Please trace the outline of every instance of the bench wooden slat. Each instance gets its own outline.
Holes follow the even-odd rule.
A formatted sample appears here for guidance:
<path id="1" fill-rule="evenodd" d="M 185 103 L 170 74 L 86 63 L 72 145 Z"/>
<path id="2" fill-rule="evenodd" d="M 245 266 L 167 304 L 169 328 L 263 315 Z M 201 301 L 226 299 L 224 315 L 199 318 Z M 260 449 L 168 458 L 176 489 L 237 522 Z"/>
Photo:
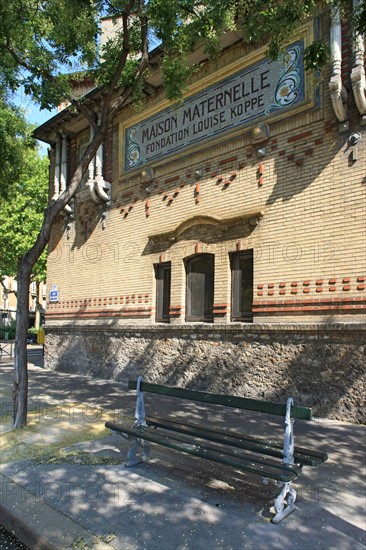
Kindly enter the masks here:
<path id="1" fill-rule="evenodd" d="M 279 458 L 283 458 L 283 445 L 274 441 L 269 441 L 244 434 L 237 435 L 231 432 L 225 432 L 218 430 L 214 430 L 194 424 L 188 423 L 182 423 L 163 418 L 158 418 L 147 416 L 146 420 L 149 426 L 154 426 L 169 430 L 176 431 L 194 437 L 198 437 L 219 443 L 231 445 L 243 449 Z M 296 463 L 309 466 L 316 466 L 327 460 L 327 454 L 306 449 L 295 447 L 294 457 Z"/>
<path id="2" fill-rule="evenodd" d="M 177 388 L 142 382 L 140 387 L 141 391 L 146 391 L 148 392 L 171 397 L 176 397 L 204 403 L 220 405 L 264 413 L 271 415 L 286 416 L 286 405 L 235 396 L 216 394 L 182 388 Z M 305 420 L 312 420 L 312 412 L 311 408 L 294 405 L 291 409 L 291 414 L 293 418 Z M 137 389 L 137 382 L 130 380 L 128 383 L 128 389 Z"/>
<path id="3" fill-rule="evenodd" d="M 237 396 L 217 394 L 144 382 L 142 376 L 136 381 L 128 381 L 128 389 L 138 390 L 136 395 L 135 422 L 129 421 L 122 423 L 106 422 L 105 426 L 130 439 L 127 468 L 147 460 L 150 454 L 150 447 L 144 444 L 144 440 L 178 451 L 210 460 L 241 470 L 280 482 L 281 490 L 274 502 L 275 515 L 272 522 L 278 523 L 295 510 L 296 491 L 291 483 L 302 471 L 303 465 L 316 466 L 327 460 L 327 454 L 294 446 L 293 419 L 312 420 L 312 412 L 311 408 L 294 405 L 292 398 L 288 398 L 286 405 Z M 285 417 L 285 431 L 283 443 L 271 439 L 267 440 L 256 436 L 229 431 L 219 425 L 219 429 L 212 429 L 200 424 L 179 421 L 175 415 L 170 418 L 161 418 L 153 416 L 146 416 L 144 400 L 145 392 L 175 398 L 250 411 Z M 185 418 L 182 411 L 181 416 Z"/>
<path id="4" fill-rule="evenodd" d="M 135 428 L 112 422 L 106 422 L 105 426 L 110 429 L 134 437 L 139 438 L 179 451 L 211 460 L 245 471 L 273 479 L 279 481 L 285 482 L 293 480 L 301 473 L 301 468 L 291 465 L 287 465 L 271 462 L 250 456 L 248 458 L 226 450 L 199 444 L 192 444 L 180 439 L 171 436 L 157 435 L 153 428 Z"/>

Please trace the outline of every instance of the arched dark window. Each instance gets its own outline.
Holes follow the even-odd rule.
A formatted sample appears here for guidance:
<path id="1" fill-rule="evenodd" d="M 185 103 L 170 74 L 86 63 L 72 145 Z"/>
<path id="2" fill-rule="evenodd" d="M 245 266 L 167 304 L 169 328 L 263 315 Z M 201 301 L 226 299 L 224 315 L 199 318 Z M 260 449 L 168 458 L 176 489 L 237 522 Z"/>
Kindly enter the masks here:
<path id="1" fill-rule="evenodd" d="M 214 286 L 214 255 L 210 254 L 199 254 L 187 259 L 185 263 L 186 267 L 187 282 L 186 301 L 186 321 L 198 321 L 213 322 Z"/>
<path id="2" fill-rule="evenodd" d="M 233 253 L 231 256 L 232 282 L 232 321 L 238 321 L 251 322 L 253 319 L 252 307 L 253 297 L 253 249 L 241 252 Z"/>

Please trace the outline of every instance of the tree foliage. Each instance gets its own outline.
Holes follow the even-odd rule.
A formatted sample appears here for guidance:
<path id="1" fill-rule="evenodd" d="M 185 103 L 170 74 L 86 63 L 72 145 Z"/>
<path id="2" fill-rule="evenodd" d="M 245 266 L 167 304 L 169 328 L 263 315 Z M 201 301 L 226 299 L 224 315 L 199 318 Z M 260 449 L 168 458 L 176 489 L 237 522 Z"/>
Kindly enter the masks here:
<path id="1" fill-rule="evenodd" d="M 30 137 L 26 122 L 20 110 L 15 107 L 6 101 L 5 97 L 0 97 L 0 195 L 0 199 L 4 199 L 9 196 L 13 184 L 19 180 L 25 154 L 28 149 L 34 145 L 34 141 Z"/>
<path id="2" fill-rule="evenodd" d="M 22 162 L 18 176 L 11 189 L 6 200 L 0 202 L 0 276 L 16 276 L 19 262 L 22 257 L 34 244 L 42 224 L 44 210 L 47 206 L 48 194 L 48 158 L 39 156 L 37 149 L 27 146 L 22 153 Z M 31 279 L 35 281 L 44 281 L 46 273 L 46 263 L 45 252 L 33 266 Z"/>
<path id="3" fill-rule="evenodd" d="M 320 6 L 326 10 L 334 6 L 349 7 L 348 0 L 251 0 L 14 0 L 0 0 L 0 91 L 15 92 L 20 86 L 43 108 L 52 108 L 67 99 L 79 113 L 86 117 L 94 131 L 94 135 L 69 180 L 66 189 L 46 207 L 40 231 L 33 246 L 22 256 L 18 271 L 17 329 L 14 386 L 14 427 L 23 427 L 26 422 L 27 400 L 27 373 L 26 350 L 28 301 L 28 286 L 34 264 L 41 255 L 50 237 L 53 223 L 75 194 L 90 163 L 106 136 L 109 127 L 115 116 L 127 102 L 142 95 L 144 77 L 149 73 L 151 59 L 149 52 L 158 42 L 164 88 L 168 99 L 180 99 L 190 74 L 195 70 L 189 55 L 197 45 L 202 46 L 210 57 L 220 52 L 220 38 L 225 31 L 238 30 L 247 44 L 269 44 L 269 52 L 274 58 L 288 40 L 296 36 L 299 26 L 309 17 L 316 15 Z M 72 84 L 81 69 L 99 88 L 93 98 L 72 98 Z M 323 36 L 304 53 L 309 68 L 319 68 L 327 62 L 327 50 Z M 120 29 L 101 51 L 99 46 L 100 20 L 101 16 L 112 16 Z M 361 0 L 353 28 L 364 31 L 366 0 Z"/>
<path id="4" fill-rule="evenodd" d="M 187 77 L 187 57 L 199 40 L 203 42 L 208 53 L 213 56 L 220 48 L 219 37 L 225 31 L 237 29 L 243 32 L 243 39 L 248 43 L 269 42 L 269 53 L 275 57 L 285 42 L 291 38 L 305 19 L 318 13 L 320 2 L 315 0 L 210 0 L 203 2 L 199 0 L 38 0 L 0 0 L 0 85 L 14 92 L 21 84 L 26 92 L 43 108 L 54 107 L 71 94 L 69 74 L 74 74 L 82 67 L 88 70 L 102 86 L 110 84 L 119 62 L 124 40 L 123 32 L 107 43 L 101 63 L 99 58 L 98 36 L 100 32 L 100 17 L 108 15 L 118 18 L 123 12 L 129 15 L 129 43 L 130 59 L 141 52 L 141 12 L 149 31 L 148 36 L 160 42 L 164 55 L 163 71 L 168 97 L 176 98 Z M 309 67 L 321 67 L 327 60 L 322 36 L 305 52 Z M 366 22 L 366 0 L 360 0 L 359 10 L 354 19 L 355 28 L 364 33 Z M 323 8 L 339 5 L 342 9 L 349 8 L 349 0 L 327 0 L 322 3 Z M 124 85 L 133 71 L 134 62 L 129 61 L 120 77 L 119 84 Z"/>
<path id="5" fill-rule="evenodd" d="M 86 0 L 49 0 L 45 1 L 33 0 L 15 0 L 11 2 L 0 0 L 0 76 L 2 86 L 13 92 L 22 86 L 26 94 L 31 96 L 43 108 L 51 108 L 60 103 L 60 99 L 70 92 L 69 81 L 66 74 L 77 67 L 77 63 L 82 62 L 92 64 L 95 57 L 97 30 L 97 3 Z"/>

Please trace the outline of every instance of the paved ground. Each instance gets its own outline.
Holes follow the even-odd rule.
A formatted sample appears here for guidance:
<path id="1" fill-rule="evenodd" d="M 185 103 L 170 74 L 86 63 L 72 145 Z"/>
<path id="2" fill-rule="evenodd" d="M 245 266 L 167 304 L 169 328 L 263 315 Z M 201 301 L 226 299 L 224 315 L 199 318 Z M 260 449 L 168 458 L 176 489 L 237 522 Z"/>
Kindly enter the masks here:
<path id="1" fill-rule="evenodd" d="M 2 493 L 0 499 L 1 524 L 15 533 L 30 549 L 79 549 L 184 550 L 299 549 L 303 550 L 324 549 L 358 550 L 366 548 L 365 486 L 366 430 L 364 426 L 317 419 L 313 423 L 295 422 L 296 445 L 312 445 L 329 453 L 329 461 L 319 468 L 307 468 L 296 485 L 298 493 L 297 510 L 277 526 L 271 523 L 273 499 L 279 489 L 271 482 L 264 486 L 259 479 L 203 460 L 153 446 L 151 463 L 128 469 L 124 467 L 126 445 L 123 439 L 103 429 L 105 419 L 134 414 L 134 396 L 122 384 L 48 371 L 42 368 L 42 355 L 32 347 L 30 373 L 29 426 L 20 433 L 5 433 L 10 426 L 12 365 L 9 361 L 0 363 L 0 374 L 4 448 L 0 481 Z M 227 425 L 234 430 L 245 424 L 245 432 L 282 435 L 282 423 L 270 417 L 223 411 L 213 407 L 186 404 L 184 409 L 176 410 L 174 402 L 166 398 L 149 396 L 145 402 L 149 413 L 160 411 L 173 416 L 182 416 L 211 425 Z"/>
<path id="2" fill-rule="evenodd" d="M 3 550 L 26 550 L 26 547 L 21 543 L 10 533 L 3 529 L 3 528 L 0 524 L 0 549 Z"/>

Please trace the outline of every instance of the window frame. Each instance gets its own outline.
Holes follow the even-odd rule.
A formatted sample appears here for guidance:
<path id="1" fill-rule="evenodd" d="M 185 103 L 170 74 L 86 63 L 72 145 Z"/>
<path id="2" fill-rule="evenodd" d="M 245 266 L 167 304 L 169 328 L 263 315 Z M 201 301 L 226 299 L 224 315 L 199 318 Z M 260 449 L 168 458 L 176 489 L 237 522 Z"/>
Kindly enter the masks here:
<path id="1" fill-rule="evenodd" d="M 247 311 L 242 311 L 242 295 L 243 289 L 242 285 L 243 281 L 243 270 L 239 268 L 241 259 L 246 259 L 251 260 L 252 269 L 251 270 L 251 276 L 249 279 L 251 283 L 251 288 L 248 284 L 248 288 L 251 292 L 251 301 L 253 304 L 254 294 L 254 256 L 253 249 L 249 249 L 244 251 L 234 252 L 230 254 L 231 280 L 231 321 L 253 322 L 253 307 Z"/>
<path id="2" fill-rule="evenodd" d="M 155 321 L 169 323 L 170 321 L 171 290 L 171 262 L 162 262 L 154 265 L 155 276 L 156 286 L 156 306 Z M 166 304 L 166 281 L 164 277 L 168 272 L 168 299 Z"/>

